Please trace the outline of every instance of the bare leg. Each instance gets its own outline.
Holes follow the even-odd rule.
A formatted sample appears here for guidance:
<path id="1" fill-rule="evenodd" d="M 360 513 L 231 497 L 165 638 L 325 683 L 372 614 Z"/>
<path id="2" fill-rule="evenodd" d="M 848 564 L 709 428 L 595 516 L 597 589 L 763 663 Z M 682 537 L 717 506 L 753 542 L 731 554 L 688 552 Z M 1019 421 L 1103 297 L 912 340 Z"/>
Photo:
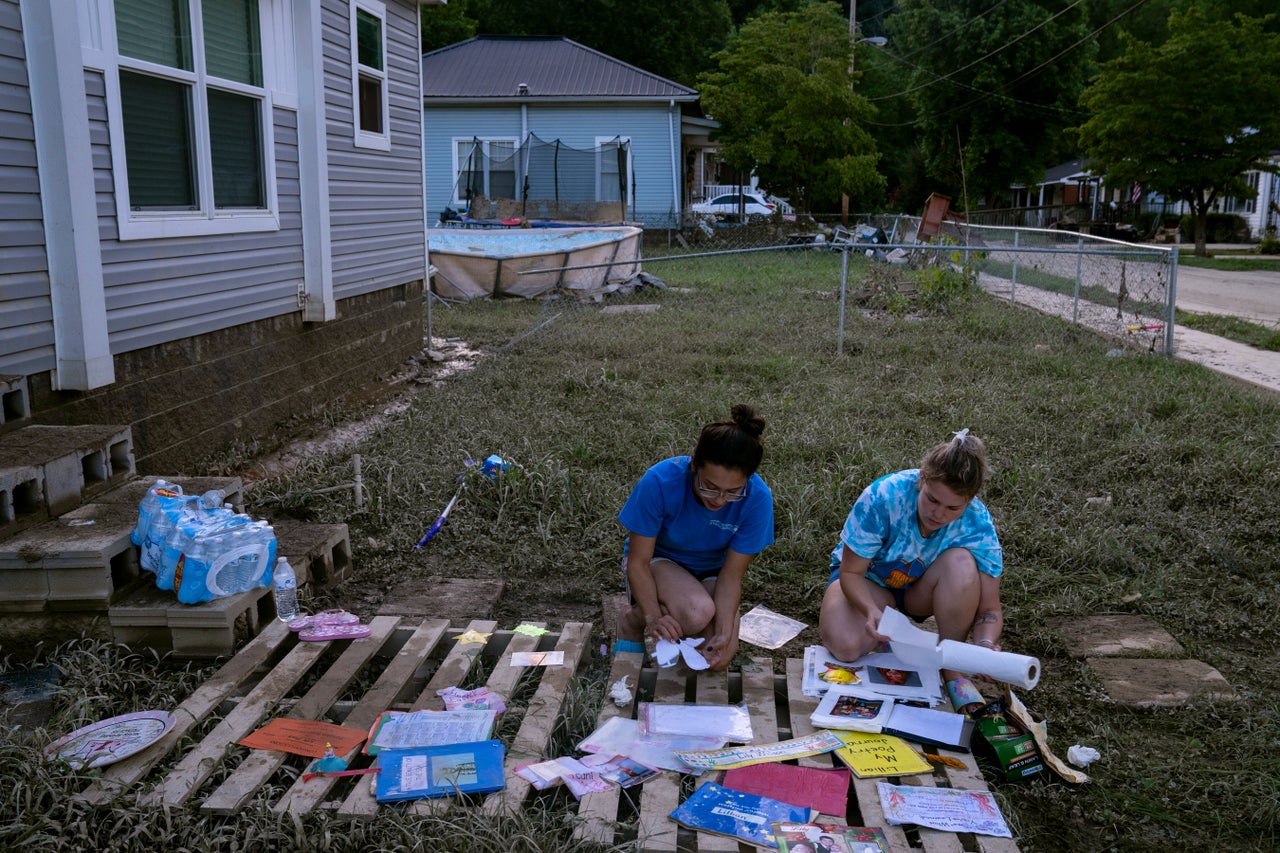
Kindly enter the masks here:
<path id="1" fill-rule="evenodd" d="M 684 636 L 699 636 L 714 619 L 715 607 L 713 597 L 714 581 L 700 581 L 682 566 L 664 558 L 656 558 L 649 565 L 657 588 L 659 603 L 663 613 L 675 617 L 681 625 Z M 619 617 L 618 635 L 621 640 L 642 641 L 645 625 L 644 616 L 639 606 L 633 605 Z"/>
<path id="2" fill-rule="evenodd" d="M 874 649 L 877 644 L 877 640 L 866 632 L 866 618 L 853 607 L 842 590 L 840 582 L 836 581 L 828 586 L 822 601 L 819 617 L 819 631 L 824 647 L 839 660 L 849 662 L 856 660 Z M 872 595 L 881 608 L 893 605 L 892 593 L 864 579 L 859 579 L 872 588 Z"/>
<path id="3" fill-rule="evenodd" d="M 940 638 L 965 642 L 976 617 L 980 599 L 980 584 L 976 563 L 968 550 L 954 547 L 940 554 L 921 577 L 905 594 L 904 603 L 911 614 L 922 616 L 933 615 L 936 621 Z M 952 680 L 962 674 L 946 669 L 942 671 L 943 680 Z"/>

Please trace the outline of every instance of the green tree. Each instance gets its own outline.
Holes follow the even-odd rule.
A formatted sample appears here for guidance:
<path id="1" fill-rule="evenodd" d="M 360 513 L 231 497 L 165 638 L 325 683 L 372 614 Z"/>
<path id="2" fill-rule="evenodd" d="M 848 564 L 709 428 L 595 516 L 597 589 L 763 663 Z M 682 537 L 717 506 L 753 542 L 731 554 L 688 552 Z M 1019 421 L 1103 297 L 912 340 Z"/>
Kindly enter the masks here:
<path id="1" fill-rule="evenodd" d="M 1280 146 L 1280 36 L 1267 32 L 1268 19 L 1238 16 L 1234 21 L 1209 22 L 1201 10 L 1193 6 L 1169 16 L 1167 41 L 1157 47 L 1131 38 L 1123 55 L 1107 64 L 1080 100 L 1092 116 L 1077 129 L 1082 152 L 1093 160 L 1111 186 L 1141 183 L 1144 188 L 1187 203 L 1194 219 L 1196 255 L 1204 255 L 1207 217 L 1218 197 L 1254 197 L 1242 176 L 1250 169 L 1277 171 L 1267 155 Z"/>
<path id="2" fill-rule="evenodd" d="M 939 184 L 936 188 L 961 198 L 964 209 L 983 196 L 992 205 L 1008 196 L 1010 184 L 1037 182 L 1046 164 L 1064 156 L 1060 130 L 1080 120 L 1076 104 L 1089 68 L 1090 42 L 1083 5 L 1073 0 L 915 0 L 899 0 L 899 12 L 888 21 L 892 52 L 915 68 L 908 88 L 894 95 L 914 100 L 919 138 L 930 176 Z"/>
<path id="3" fill-rule="evenodd" d="M 762 184 L 803 210 L 831 209 L 843 193 L 865 207 L 880 202 L 885 180 L 875 167 L 880 156 L 861 122 L 873 113 L 865 99 L 851 88 L 848 24 L 837 5 L 823 2 L 810 4 L 794 12 L 761 14 L 745 23 L 723 51 L 714 56 L 719 68 L 700 77 L 698 85 L 705 110 L 721 125 L 716 134 L 721 158 L 730 166 L 746 172 L 755 171 Z"/>
<path id="4" fill-rule="evenodd" d="M 420 13 L 423 54 L 470 38 L 477 33 L 477 21 L 467 16 L 468 0 L 452 0 L 448 4 L 422 6 Z"/>
<path id="5" fill-rule="evenodd" d="M 493 35 L 561 35 L 647 71 L 690 86 L 700 72 L 710 67 L 710 55 L 724 45 L 733 25 L 728 0 L 571 0 L 470 0 L 471 13 L 478 23 L 478 33 Z"/>

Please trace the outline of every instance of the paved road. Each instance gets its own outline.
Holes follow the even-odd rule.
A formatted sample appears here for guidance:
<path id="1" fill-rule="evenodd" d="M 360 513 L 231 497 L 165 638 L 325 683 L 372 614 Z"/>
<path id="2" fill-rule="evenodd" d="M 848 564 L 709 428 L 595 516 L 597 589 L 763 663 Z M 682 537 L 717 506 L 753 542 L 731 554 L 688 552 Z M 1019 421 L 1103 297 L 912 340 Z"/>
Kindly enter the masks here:
<path id="1" fill-rule="evenodd" d="M 1194 312 L 1232 315 L 1280 329 L 1280 271 L 1241 271 L 1233 272 L 1203 269 L 1178 265 L 1176 301 L 1179 308 Z"/>

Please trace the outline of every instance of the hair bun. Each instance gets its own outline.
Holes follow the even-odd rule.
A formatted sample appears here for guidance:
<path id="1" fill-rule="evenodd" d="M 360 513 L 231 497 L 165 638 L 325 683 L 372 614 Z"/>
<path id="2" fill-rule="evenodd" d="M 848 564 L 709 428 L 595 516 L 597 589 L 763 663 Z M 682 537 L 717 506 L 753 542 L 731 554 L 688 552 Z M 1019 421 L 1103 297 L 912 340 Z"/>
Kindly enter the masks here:
<path id="1" fill-rule="evenodd" d="M 765 429 L 765 419 L 757 414 L 752 406 L 740 403 L 732 405 L 731 412 L 732 420 L 740 429 L 755 437 L 761 436 Z"/>

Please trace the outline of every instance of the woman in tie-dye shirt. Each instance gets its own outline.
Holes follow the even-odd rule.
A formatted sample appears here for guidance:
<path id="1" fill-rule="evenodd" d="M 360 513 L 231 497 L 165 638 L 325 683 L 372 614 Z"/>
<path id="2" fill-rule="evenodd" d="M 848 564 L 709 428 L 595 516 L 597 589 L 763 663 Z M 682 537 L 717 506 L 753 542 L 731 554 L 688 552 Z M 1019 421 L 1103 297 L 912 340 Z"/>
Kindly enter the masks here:
<path id="1" fill-rule="evenodd" d="M 940 639 L 967 640 L 998 651 L 1003 620 L 999 589 L 1003 568 L 1002 551 L 990 513 L 977 496 L 987 475 L 987 458 L 984 443 L 965 429 L 930 450 L 918 467 L 883 476 L 865 489 L 852 508 L 832 556 L 832 570 L 821 607 L 819 625 L 824 646 L 838 659 L 852 662 L 889 639 L 878 631 L 884 609 L 891 606 L 918 621 L 934 616 Z M 955 707 L 968 709 L 982 701 L 981 693 L 958 672 L 942 671 Z"/>

